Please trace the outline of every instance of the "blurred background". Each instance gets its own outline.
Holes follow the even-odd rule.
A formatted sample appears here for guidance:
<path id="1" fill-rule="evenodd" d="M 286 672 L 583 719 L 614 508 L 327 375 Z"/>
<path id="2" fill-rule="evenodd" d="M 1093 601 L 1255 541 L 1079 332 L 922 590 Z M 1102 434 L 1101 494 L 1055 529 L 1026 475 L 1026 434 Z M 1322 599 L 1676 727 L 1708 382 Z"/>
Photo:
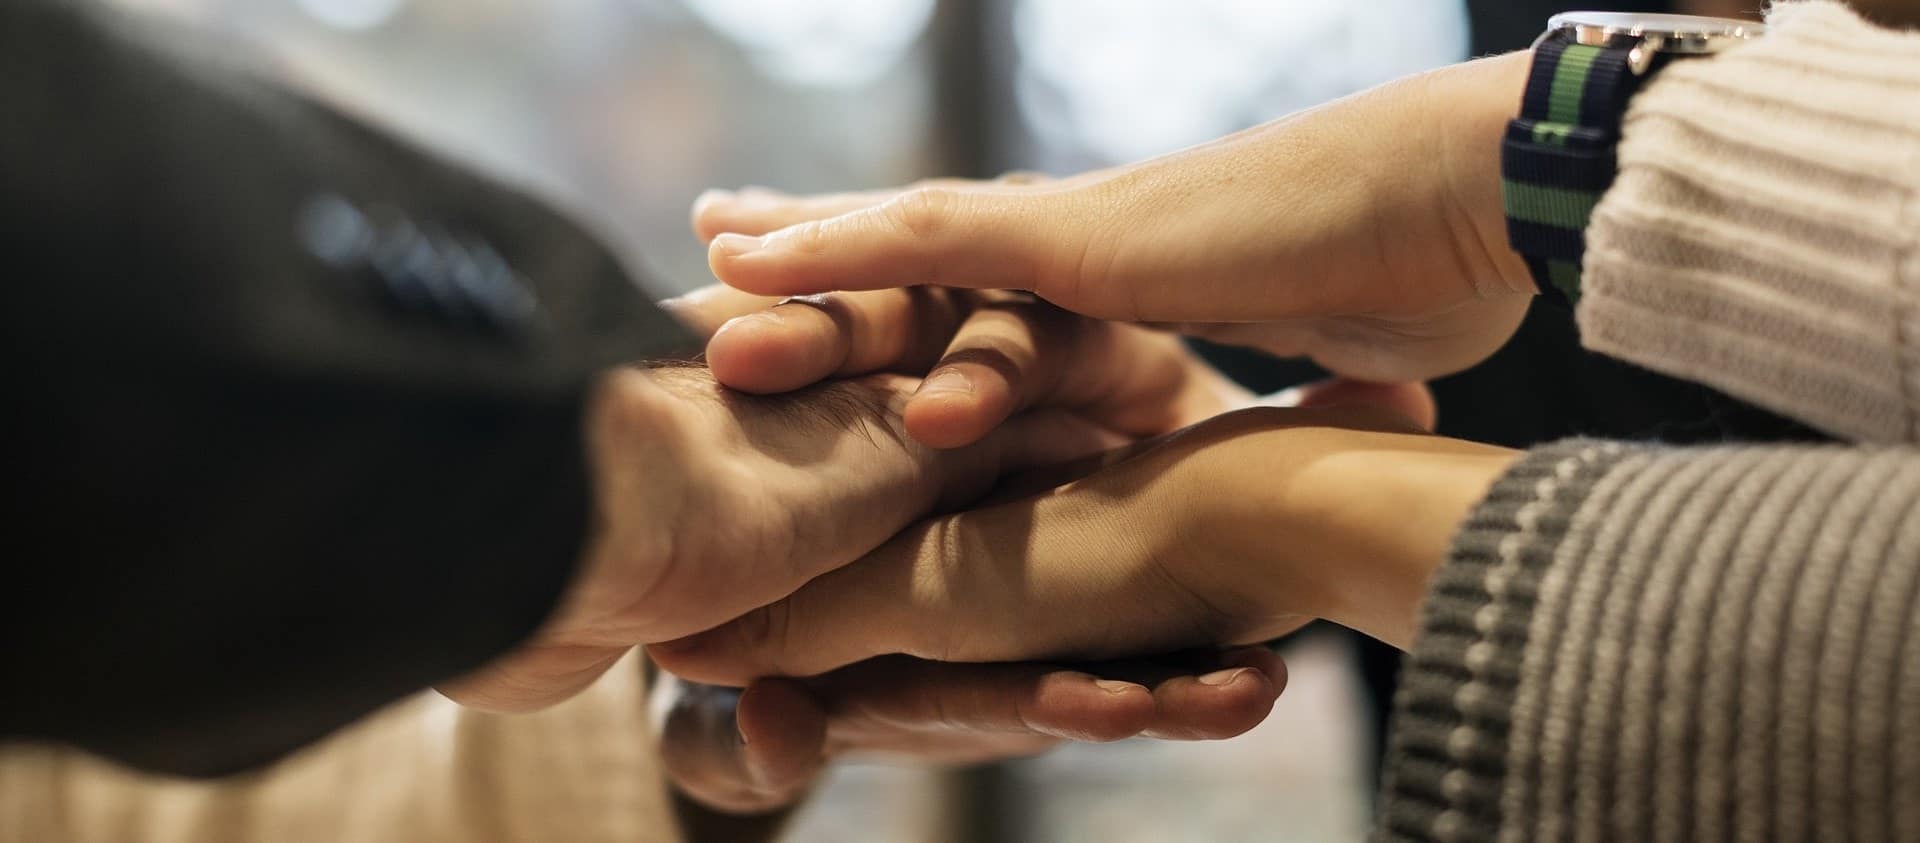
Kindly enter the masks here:
<path id="1" fill-rule="evenodd" d="M 595 226 L 662 298 L 709 282 L 704 249 L 687 230 L 688 206 L 702 189 L 757 184 L 798 192 L 886 186 L 930 175 L 988 176 L 1016 168 L 1063 174 L 1166 152 L 1468 55 L 1524 47 L 1559 3 L 1516 0 L 1181 0 L 806 0 L 115 0 L 121 5 L 218 31 L 258 47 L 277 71 L 322 97 L 539 193 Z M 1381 721 L 1396 664 L 1393 654 L 1331 630 L 1315 630 L 1287 643 L 1293 682 L 1270 722 L 1246 737 L 1221 744 L 1076 747 L 1042 759 L 953 775 L 867 766 L 844 768 L 806 811 L 793 837 L 800 840 L 1339 841 L 1365 837 Z M 1537 309 L 1513 347 L 1481 372 L 1437 385 L 1446 432 L 1515 445 L 1579 432 L 1633 434 L 1694 393 L 1580 355 L 1566 312 Z M 1223 366 L 1259 389 L 1277 388 L 1315 376 L 1310 367 L 1209 348 Z M 1502 411 L 1514 388 L 1550 395 L 1525 416 Z M 1758 4 L 1699 0 L 1692 9 L 1722 12 Z M 1577 6 L 1671 10 L 1666 3 L 1588 3 Z M 1584 372 L 1582 393 L 1565 393 L 1569 368 Z M 1738 415 L 1712 407 L 1719 423 Z"/>

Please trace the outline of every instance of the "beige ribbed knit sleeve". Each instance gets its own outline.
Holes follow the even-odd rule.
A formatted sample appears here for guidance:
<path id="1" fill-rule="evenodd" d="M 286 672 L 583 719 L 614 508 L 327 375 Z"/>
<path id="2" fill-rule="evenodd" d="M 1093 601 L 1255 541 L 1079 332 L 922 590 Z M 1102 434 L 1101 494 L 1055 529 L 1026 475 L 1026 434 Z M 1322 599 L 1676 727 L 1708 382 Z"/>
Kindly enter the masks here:
<path id="1" fill-rule="evenodd" d="M 1674 62 L 1634 99 L 1625 126 L 1618 181 L 1598 205 L 1590 226 L 1578 318 L 1586 347 L 1668 374 L 1695 380 L 1855 442 L 1920 442 L 1920 35 L 1873 27 L 1835 2 L 1780 3 L 1763 40 L 1713 59 Z"/>
<path id="2" fill-rule="evenodd" d="M 1920 449 L 1903 446 L 1775 446 L 1664 448 L 1576 440 L 1532 451 L 1500 480 L 1464 526 L 1431 589 L 1396 703 L 1379 834 L 1382 841 L 1621 841 L 1679 843 L 1824 840 L 1895 843 L 1920 840 Z"/>

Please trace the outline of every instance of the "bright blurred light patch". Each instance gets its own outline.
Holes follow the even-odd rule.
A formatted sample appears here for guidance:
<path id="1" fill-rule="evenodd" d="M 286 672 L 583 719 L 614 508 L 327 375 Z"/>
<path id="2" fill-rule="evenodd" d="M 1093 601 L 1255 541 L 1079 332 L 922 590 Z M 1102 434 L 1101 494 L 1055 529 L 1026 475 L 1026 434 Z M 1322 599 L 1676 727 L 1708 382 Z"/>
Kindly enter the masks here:
<path id="1" fill-rule="evenodd" d="M 296 0 L 296 4 L 307 14 L 323 24 L 337 29 L 358 31 L 376 28 L 390 21 L 406 4 L 407 0 Z"/>
<path id="2" fill-rule="evenodd" d="M 1149 0 L 1019 0 L 1013 24 L 1022 64 L 1015 81 L 1022 116 L 1043 142 L 1083 150 L 1110 161 L 1134 160 L 1197 143 L 1407 74 L 1466 58 L 1468 33 L 1464 4 L 1455 0 L 1188 0 L 1179 4 Z"/>
<path id="3" fill-rule="evenodd" d="M 928 25 L 935 4 L 933 0 L 684 0 L 688 8 L 719 33 L 743 47 L 757 68 L 771 77 L 799 87 L 856 88 L 880 79 L 902 59 Z"/>

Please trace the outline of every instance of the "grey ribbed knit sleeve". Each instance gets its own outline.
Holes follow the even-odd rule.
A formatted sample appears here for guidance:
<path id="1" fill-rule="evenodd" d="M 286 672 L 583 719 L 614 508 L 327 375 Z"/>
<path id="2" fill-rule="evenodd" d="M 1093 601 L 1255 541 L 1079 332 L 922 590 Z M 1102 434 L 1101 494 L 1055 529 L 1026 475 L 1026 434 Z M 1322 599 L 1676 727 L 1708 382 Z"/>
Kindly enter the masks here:
<path id="1" fill-rule="evenodd" d="M 1675 61 L 1633 99 L 1619 150 L 1620 176 L 1596 208 L 1589 228 L 1578 317 L 1586 347 L 1668 374 L 1701 382 L 1854 441 L 1920 443 L 1920 34 L 1870 26 L 1837 2 L 1782 3 L 1769 16 L 1769 33 L 1757 42 L 1712 59 Z"/>
<path id="2" fill-rule="evenodd" d="M 1536 450 L 1501 479 L 1465 526 L 1433 587 L 1396 706 L 1380 835 L 1385 840 L 1537 841 L 1920 840 L 1920 451 L 1907 448 L 1775 446 L 1658 449 L 1578 440 Z"/>

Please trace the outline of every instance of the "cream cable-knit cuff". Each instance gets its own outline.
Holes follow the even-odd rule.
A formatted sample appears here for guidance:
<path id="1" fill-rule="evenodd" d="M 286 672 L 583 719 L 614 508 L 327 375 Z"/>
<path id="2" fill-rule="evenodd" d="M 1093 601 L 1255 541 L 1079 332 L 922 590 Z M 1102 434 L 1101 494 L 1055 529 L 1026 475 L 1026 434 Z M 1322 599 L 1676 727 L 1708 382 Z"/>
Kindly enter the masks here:
<path id="1" fill-rule="evenodd" d="M 1764 39 L 1720 57 L 1673 62 L 1632 102 L 1619 152 L 1621 175 L 1597 208 L 1590 225 L 1578 317 L 1586 347 L 1657 371 L 1701 382 L 1850 440 L 1920 442 L 1920 35 L 1876 28 L 1836 2 L 1808 2 L 1777 5 Z"/>

